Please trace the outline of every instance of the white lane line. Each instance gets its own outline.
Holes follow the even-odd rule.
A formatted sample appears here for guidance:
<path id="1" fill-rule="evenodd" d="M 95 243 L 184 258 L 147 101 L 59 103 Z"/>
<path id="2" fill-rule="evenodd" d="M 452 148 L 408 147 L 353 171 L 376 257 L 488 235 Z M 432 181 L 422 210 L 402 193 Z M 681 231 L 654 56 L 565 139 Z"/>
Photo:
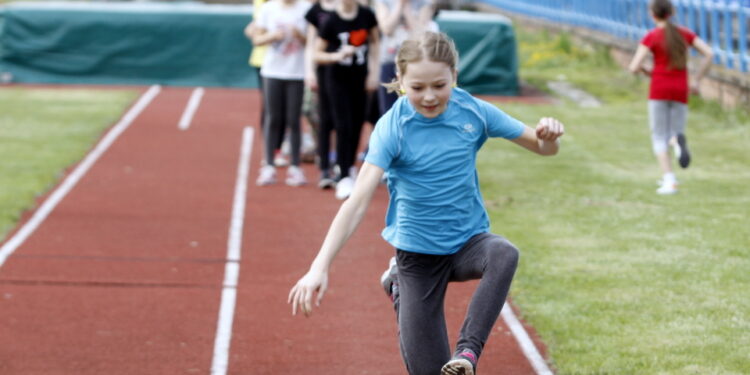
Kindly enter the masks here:
<path id="1" fill-rule="evenodd" d="M 244 127 L 242 143 L 233 203 L 232 216 L 229 231 L 227 257 L 220 308 L 211 369 L 211 375 L 224 375 L 227 371 L 233 321 L 235 306 L 240 265 L 242 233 L 246 198 L 247 184 L 252 147 L 253 131 L 252 127 Z"/>
<path id="2" fill-rule="evenodd" d="M 501 312 L 501 316 L 510 329 L 533 368 L 538 375 L 555 375 L 549 368 L 527 333 L 515 315 L 510 306 L 507 302 Z"/>
<path id="3" fill-rule="evenodd" d="M 204 87 L 199 87 L 194 89 L 186 107 L 179 122 L 178 127 L 181 130 L 187 130 L 191 124 L 195 113 L 199 105 L 204 94 Z"/>
<path id="4" fill-rule="evenodd" d="M 34 232 L 57 205 L 87 172 L 98 159 L 110 146 L 131 124 L 140 113 L 145 109 L 161 90 L 161 86 L 153 85 L 142 95 L 136 103 L 121 119 L 100 141 L 95 147 L 50 195 L 33 215 L 18 232 L 0 248 L 0 268 L 9 256 Z"/>

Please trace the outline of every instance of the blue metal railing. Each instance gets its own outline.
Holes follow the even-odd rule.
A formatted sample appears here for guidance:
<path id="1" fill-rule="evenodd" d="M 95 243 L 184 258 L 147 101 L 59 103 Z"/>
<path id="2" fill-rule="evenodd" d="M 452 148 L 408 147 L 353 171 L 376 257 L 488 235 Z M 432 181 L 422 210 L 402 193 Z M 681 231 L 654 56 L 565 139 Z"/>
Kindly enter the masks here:
<path id="1" fill-rule="evenodd" d="M 649 15 L 648 0 L 477 0 L 478 1 L 502 9 L 532 17 L 545 19 L 551 22 L 583 27 L 607 33 L 617 37 L 638 42 L 654 25 Z M 674 22 L 689 28 L 710 45 L 714 52 L 714 63 L 723 65 L 727 68 L 747 72 L 750 65 L 750 61 L 748 33 L 750 29 L 750 0 L 672 0 L 675 7 Z"/>

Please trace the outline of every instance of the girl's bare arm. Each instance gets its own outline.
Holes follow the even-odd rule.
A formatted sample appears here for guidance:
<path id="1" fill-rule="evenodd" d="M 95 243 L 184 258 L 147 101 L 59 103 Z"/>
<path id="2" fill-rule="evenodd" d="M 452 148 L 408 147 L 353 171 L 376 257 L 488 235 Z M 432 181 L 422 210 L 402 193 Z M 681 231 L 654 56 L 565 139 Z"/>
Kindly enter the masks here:
<path id="1" fill-rule="evenodd" d="M 368 74 L 366 84 L 366 89 L 371 92 L 377 90 L 379 85 L 380 69 L 379 49 L 380 38 L 377 27 L 373 27 L 370 31 L 370 37 L 368 51 Z"/>
<path id="2" fill-rule="evenodd" d="M 313 58 L 317 41 L 317 30 L 313 25 L 308 25 L 307 32 L 307 42 L 305 46 L 304 65 L 305 63 L 305 84 L 313 90 L 317 92 L 317 78 L 315 68 L 316 64 Z"/>
<path id="3" fill-rule="evenodd" d="M 692 46 L 696 48 L 703 56 L 703 58 L 699 66 L 695 76 L 695 82 L 698 82 L 704 77 L 711 65 L 714 54 L 712 48 L 700 38 L 696 37 L 693 41 Z"/>
<path id="4" fill-rule="evenodd" d="M 634 74 L 641 72 L 648 74 L 648 71 L 644 69 L 642 65 L 645 59 L 651 51 L 645 45 L 639 44 L 635 53 L 629 65 L 629 71 Z"/>
<path id="5" fill-rule="evenodd" d="M 405 0 L 398 0 L 393 4 L 393 8 L 390 8 L 382 2 L 376 2 L 376 16 L 380 30 L 384 35 L 388 36 L 392 35 L 401 18 L 402 17 L 405 5 Z"/>
<path id="6" fill-rule="evenodd" d="M 556 154 L 559 149 L 559 142 L 558 138 L 564 134 L 564 125 L 554 118 L 541 118 L 536 128 L 526 127 L 522 135 L 511 141 L 529 150 L 538 154 L 547 156 Z"/>
<path id="7" fill-rule="evenodd" d="M 308 317 L 312 312 L 313 296 L 317 291 L 316 305 L 319 305 L 326 291 L 328 282 L 328 271 L 333 260 L 356 229 L 361 221 L 384 172 L 381 168 L 369 163 L 365 162 L 357 177 L 351 196 L 342 204 L 330 227 L 322 245 L 309 270 L 295 285 L 291 290 L 288 297 L 288 303 L 292 303 L 292 312 L 295 316 L 298 308 Z"/>
<path id="8" fill-rule="evenodd" d="M 280 30 L 275 32 L 271 32 L 264 28 L 260 27 L 256 27 L 256 31 L 251 34 L 253 44 L 256 46 L 260 46 L 270 44 L 284 39 L 284 32 Z"/>
<path id="9" fill-rule="evenodd" d="M 338 62 L 350 56 L 354 53 L 353 47 L 349 46 L 344 46 L 339 50 L 335 52 L 327 52 L 325 51 L 329 43 L 324 38 L 317 37 L 315 42 L 315 46 L 313 54 L 313 61 L 318 64 L 333 64 Z"/>

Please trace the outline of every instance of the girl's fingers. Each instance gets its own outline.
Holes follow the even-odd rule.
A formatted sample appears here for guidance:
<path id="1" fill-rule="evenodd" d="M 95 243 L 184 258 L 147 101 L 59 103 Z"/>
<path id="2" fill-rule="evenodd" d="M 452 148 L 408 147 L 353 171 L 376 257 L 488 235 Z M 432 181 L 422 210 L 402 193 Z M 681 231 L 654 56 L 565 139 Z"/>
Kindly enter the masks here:
<path id="1" fill-rule="evenodd" d="M 297 313 L 298 309 L 307 315 L 305 307 L 305 288 L 297 285 L 291 291 L 289 296 L 288 303 L 292 303 L 292 313 L 294 317 Z"/>
<path id="2" fill-rule="evenodd" d="M 318 292 L 318 294 L 316 300 L 316 306 L 318 306 L 319 307 L 325 293 L 325 288 L 323 287 L 322 286 Z"/>
<path id="3" fill-rule="evenodd" d="M 305 294 L 304 290 L 303 290 L 298 297 L 298 305 L 299 311 L 305 315 L 306 316 L 308 315 L 305 304 Z"/>
<path id="4" fill-rule="evenodd" d="M 294 294 L 292 297 L 292 310 L 293 316 L 295 316 L 297 312 L 298 296 L 297 292 L 295 289 Z"/>
<path id="5" fill-rule="evenodd" d="M 547 117 L 540 119 L 539 123 L 537 126 L 537 137 L 541 139 L 549 141 L 553 141 L 560 137 L 564 133 L 563 129 L 563 125 L 557 120 L 553 118 Z"/>
<path id="6" fill-rule="evenodd" d="M 536 134 L 537 138 L 542 139 L 544 139 L 546 135 L 548 130 L 545 124 L 541 121 L 540 122 L 537 126 L 536 130 Z"/>
<path id="7" fill-rule="evenodd" d="M 310 315 L 312 311 L 312 292 L 307 290 L 306 291 L 303 302 L 305 316 L 310 316 Z"/>

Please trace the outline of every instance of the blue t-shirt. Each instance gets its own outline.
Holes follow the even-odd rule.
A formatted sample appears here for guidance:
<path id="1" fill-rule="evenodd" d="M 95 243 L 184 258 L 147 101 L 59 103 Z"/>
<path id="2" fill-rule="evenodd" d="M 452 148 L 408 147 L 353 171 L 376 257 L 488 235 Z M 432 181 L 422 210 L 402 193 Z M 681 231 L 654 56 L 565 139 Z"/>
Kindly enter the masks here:
<path id="1" fill-rule="evenodd" d="M 474 235 L 489 231 L 489 221 L 480 191 L 476 166 L 476 154 L 488 137 L 517 138 L 523 133 L 525 125 L 489 103 L 473 97 L 462 89 L 454 88 L 445 112 L 430 120 L 418 113 L 405 97 L 400 98 L 394 105 L 378 122 L 371 136 L 366 161 L 387 171 L 390 200 L 386 218 L 386 226 L 382 233 L 383 238 L 396 248 L 406 251 L 429 254 L 446 255 L 455 253 Z"/>

